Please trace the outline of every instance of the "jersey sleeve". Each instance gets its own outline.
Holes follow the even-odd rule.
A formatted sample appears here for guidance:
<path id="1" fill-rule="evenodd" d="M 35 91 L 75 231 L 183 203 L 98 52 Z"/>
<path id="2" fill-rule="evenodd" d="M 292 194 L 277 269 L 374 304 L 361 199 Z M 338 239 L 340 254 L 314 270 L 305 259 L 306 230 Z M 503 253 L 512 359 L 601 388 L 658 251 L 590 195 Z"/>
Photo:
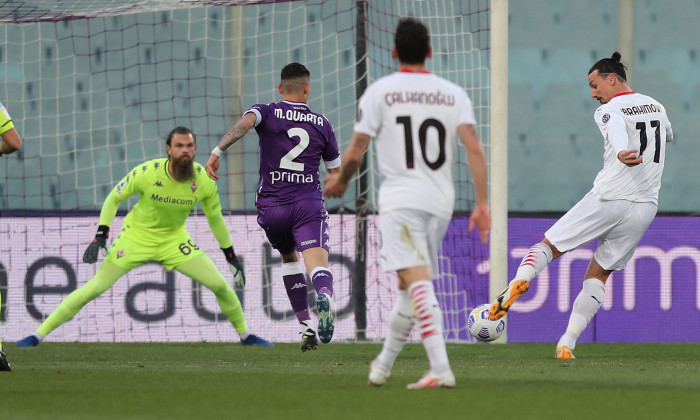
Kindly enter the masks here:
<path id="1" fill-rule="evenodd" d="M 221 211 L 220 198 L 217 187 L 214 181 L 209 179 L 210 182 L 206 182 L 207 194 L 202 201 L 202 208 L 207 218 L 208 224 L 219 244 L 220 248 L 227 248 L 233 245 L 232 243 L 229 232 Z"/>
<path id="2" fill-rule="evenodd" d="M 627 132 L 626 125 L 622 115 L 618 112 L 614 112 L 606 107 L 602 106 L 595 111 L 594 118 L 604 138 L 610 143 L 616 154 L 623 150 L 628 150 L 629 138 Z"/>
<path id="3" fill-rule="evenodd" d="M 255 104 L 248 110 L 242 115 L 244 115 L 248 113 L 252 113 L 256 115 L 256 121 L 253 127 L 257 128 L 266 118 L 270 111 L 269 106 L 264 104 Z"/>
<path id="4" fill-rule="evenodd" d="M 459 125 L 465 124 L 470 125 L 476 125 L 477 122 L 475 116 L 472 102 L 464 89 L 459 88 L 460 96 L 463 106 L 459 116 Z"/>
<path id="5" fill-rule="evenodd" d="M 381 126 L 381 120 L 382 118 L 380 100 L 377 96 L 376 87 L 376 83 L 371 85 L 370 85 L 360 99 L 357 110 L 356 121 L 354 127 L 355 132 L 366 134 L 372 137 L 375 137 Z"/>
<path id="6" fill-rule="evenodd" d="M 2 103 L 0 103 L 0 135 L 14 128 L 14 125 L 11 117 L 6 109 Z"/>
<path id="7" fill-rule="evenodd" d="M 143 165 L 139 165 L 128 172 L 126 176 L 114 187 L 105 200 L 101 209 L 99 223 L 101 225 L 110 226 L 117 212 L 120 203 L 126 200 L 135 194 L 141 191 L 140 181 L 144 176 L 138 176 L 139 172 L 138 168 Z"/>
<path id="8" fill-rule="evenodd" d="M 327 169 L 334 169 L 340 167 L 341 163 L 340 153 L 335 134 L 334 130 L 330 122 L 323 115 L 322 117 L 326 122 L 328 128 L 327 141 L 326 141 L 322 156 Z"/>

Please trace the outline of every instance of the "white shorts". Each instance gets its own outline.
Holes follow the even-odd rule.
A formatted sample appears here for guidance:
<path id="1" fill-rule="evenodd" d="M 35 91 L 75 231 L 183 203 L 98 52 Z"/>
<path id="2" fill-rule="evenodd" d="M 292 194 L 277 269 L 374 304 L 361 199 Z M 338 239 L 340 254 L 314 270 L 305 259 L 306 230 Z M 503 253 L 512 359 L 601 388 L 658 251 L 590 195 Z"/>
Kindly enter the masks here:
<path id="1" fill-rule="evenodd" d="M 419 266 L 426 266 L 434 278 L 439 277 L 438 253 L 450 221 L 423 211 L 410 209 L 398 209 L 381 214 L 379 218 L 379 229 L 381 237 L 381 261 L 383 269 L 388 272 Z"/>
<path id="2" fill-rule="evenodd" d="M 604 270 L 623 270 L 633 255 L 636 247 L 657 213 L 657 205 L 650 202 L 640 203 L 623 200 L 601 200 L 591 191 L 553 225 L 550 229 L 545 232 L 545 237 L 561 252 L 566 252 L 580 247 L 595 239 L 599 238 L 600 242 L 594 254 L 594 258 Z"/>

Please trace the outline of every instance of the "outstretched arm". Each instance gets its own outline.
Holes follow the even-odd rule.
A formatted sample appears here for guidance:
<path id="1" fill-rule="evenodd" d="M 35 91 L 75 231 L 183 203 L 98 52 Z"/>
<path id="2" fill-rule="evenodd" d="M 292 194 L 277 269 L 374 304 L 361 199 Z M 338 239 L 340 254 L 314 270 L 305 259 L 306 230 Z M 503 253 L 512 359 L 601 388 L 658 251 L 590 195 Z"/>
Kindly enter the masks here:
<path id="1" fill-rule="evenodd" d="M 219 167 L 219 158 L 227 148 L 236 142 L 246 134 L 255 124 L 257 116 L 252 112 L 248 112 L 242 116 L 237 123 L 232 126 L 222 139 L 216 148 L 213 150 L 205 167 L 208 176 L 214 180 L 218 180 L 217 172 Z"/>
<path id="2" fill-rule="evenodd" d="M 342 197 L 346 190 L 350 180 L 360 166 L 364 158 L 364 155 L 369 145 L 370 140 L 370 136 L 366 134 L 355 132 L 350 145 L 343 155 L 341 167 L 336 171 L 329 171 L 330 175 L 324 178 L 323 182 L 326 186 L 323 193 L 329 197 Z"/>
<path id="3" fill-rule="evenodd" d="M 458 127 L 458 134 L 466 149 L 468 163 L 473 181 L 476 195 L 476 206 L 473 210 L 470 219 L 468 230 L 469 232 L 473 231 L 474 227 L 478 229 L 481 241 L 484 244 L 488 242 L 491 225 L 491 220 L 490 211 L 488 203 L 488 190 L 487 185 L 488 177 L 487 166 L 484 149 L 474 129 L 474 125 L 463 124 Z"/>

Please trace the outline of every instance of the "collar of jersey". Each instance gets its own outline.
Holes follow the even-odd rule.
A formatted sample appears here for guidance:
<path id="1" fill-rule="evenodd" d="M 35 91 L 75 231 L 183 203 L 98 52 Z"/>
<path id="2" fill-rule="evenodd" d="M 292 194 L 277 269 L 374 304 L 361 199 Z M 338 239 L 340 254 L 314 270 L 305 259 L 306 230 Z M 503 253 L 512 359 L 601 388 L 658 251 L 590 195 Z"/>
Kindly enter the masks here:
<path id="1" fill-rule="evenodd" d="M 426 74 L 430 74 L 431 72 L 427 70 L 414 70 L 406 69 L 402 69 L 398 71 L 402 73 L 411 73 Z"/>
<path id="2" fill-rule="evenodd" d="M 297 105 L 302 105 L 308 108 L 308 104 L 303 102 L 297 102 L 286 100 L 281 101 L 288 104 Z"/>
<path id="3" fill-rule="evenodd" d="M 630 92 L 625 92 L 619 93 L 613 96 L 613 98 L 620 96 L 632 94 L 637 93 L 633 91 L 628 91 Z"/>

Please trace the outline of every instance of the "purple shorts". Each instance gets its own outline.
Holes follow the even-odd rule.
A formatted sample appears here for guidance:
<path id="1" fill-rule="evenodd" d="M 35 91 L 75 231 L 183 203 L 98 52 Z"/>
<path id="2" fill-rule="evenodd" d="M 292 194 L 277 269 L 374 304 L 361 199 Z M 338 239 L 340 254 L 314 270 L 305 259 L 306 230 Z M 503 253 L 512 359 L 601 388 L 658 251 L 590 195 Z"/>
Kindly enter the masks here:
<path id="1" fill-rule="evenodd" d="M 329 251 L 328 214 L 322 200 L 304 200 L 280 206 L 259 208 L 257 222 L 264 230 L 273 248 L 277 249 L 280 253 L 286 255 L 291 254 L 294 250 L 301 251 L 310 248 L 321 247 Z"/>

